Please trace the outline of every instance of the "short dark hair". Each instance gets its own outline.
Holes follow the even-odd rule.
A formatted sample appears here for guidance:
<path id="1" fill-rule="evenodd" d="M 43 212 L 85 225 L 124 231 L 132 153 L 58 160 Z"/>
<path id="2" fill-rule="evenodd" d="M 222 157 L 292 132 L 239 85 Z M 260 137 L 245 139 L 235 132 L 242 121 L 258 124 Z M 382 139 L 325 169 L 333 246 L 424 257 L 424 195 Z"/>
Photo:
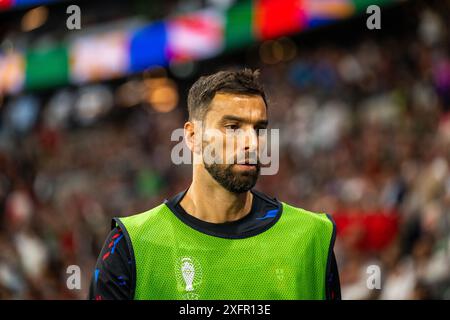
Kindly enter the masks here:
<path id="1" fill-rule="evenodd" d="M 217 92 L 256 95 L 260 95 L 263 99 L 267 108 L 267 103 L 264 89 L 259 80 L 259 70 L 252 71 L 251 69 L 246 68 L 239 70 L 234 70 L 222 71 L 206 76 L 200 77 L 192 86 L 189 91 L 188 98 L 188 105 L 189 119 L 203 120 L 207 112 L 210 103 Z"/>

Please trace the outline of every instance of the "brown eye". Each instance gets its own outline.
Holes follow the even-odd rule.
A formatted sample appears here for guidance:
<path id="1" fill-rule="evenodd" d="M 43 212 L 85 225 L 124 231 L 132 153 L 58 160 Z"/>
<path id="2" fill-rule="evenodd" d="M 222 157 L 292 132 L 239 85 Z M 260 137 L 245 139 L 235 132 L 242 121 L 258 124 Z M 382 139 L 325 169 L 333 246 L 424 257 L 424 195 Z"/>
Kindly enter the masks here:
<path id="1" fill-rule="evenodd" d="M 229 124 L 224 126 L 226 127 L 224 128 L 228 129 L 235 130 L 239 129 L 239 126 L 236 124 Z"/>

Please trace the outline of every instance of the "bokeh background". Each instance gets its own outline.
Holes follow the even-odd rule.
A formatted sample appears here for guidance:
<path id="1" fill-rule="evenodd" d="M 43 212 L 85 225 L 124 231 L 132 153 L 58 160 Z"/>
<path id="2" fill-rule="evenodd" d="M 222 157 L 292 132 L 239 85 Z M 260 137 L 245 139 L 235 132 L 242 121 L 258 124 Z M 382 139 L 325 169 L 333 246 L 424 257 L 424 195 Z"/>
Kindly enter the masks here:
<path id="1" fill-rule="evenodd" d="M 191 178 L 191 166 L 174 166 L 170 159 L 172 129 L 181 128 L 186 118 L 186 97 L 188 89 L 199 76 L 225 69 L 246 67 L 259 68 L 269 99 L 270 127 L 280 129 L 280 169 L 277 175 L 260 177 L 257 188 L 284 201 L 310 210 L 332 213 L 338 228 L 336 251 L 344 299 L 450 299 L 450 70 L 449 33 L 450 1 L 338 0 L 246 0 L 84 1 L 0 0 L 0 299 L 86 299 L 95 262 L 110 227 L 110 218 L 145 211 L 188 186 Z M 368 30 L 366 9 L 371 3 L 381 6 L 381 30 Z M 68 265 L 80 265 L 82 278 L 81 290 L 69 290 L 66 285 Z M 73 3 L 81 8 L 81 30 L 68 30 L 66 8 Z M 379 265 L 381 272 L 381 290 L 369 290 L 366 285 L 368 265 Z"/>

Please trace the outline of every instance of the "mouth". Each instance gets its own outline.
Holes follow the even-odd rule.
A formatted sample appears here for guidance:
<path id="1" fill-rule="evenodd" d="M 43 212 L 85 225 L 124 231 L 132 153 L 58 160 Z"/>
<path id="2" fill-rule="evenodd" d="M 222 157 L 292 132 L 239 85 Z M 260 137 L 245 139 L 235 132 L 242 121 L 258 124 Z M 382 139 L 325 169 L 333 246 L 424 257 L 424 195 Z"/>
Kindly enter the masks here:
<path id="1" fill-rule="evenodd" d="M 239 170 L 247 171 L 249 170 L 253 171 L 257 170 L 258 166 L 259 166 L 258 161 L 259 160 L 255 157 L 247 155 L 247 156 L 240 158 L 234 160 L 238 160 L 234 163 L 234 167 L 235 167 Z"/>
<path id="2" fill-rule="evenodd" d="M 242 170 L 256 170 L 257 166 L 256 164 L 244 163 L 242 164 L 235 164 L 234 166 L 239 169 Z"/>

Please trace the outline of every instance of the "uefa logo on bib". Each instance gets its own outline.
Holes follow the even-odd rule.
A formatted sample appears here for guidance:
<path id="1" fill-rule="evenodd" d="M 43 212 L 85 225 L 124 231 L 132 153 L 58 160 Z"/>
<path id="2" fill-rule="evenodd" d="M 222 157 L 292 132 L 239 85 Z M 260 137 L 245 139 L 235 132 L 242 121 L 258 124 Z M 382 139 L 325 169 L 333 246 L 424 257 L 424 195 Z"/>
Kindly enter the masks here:
<path id="1" fill-rule="evenodd" d="M 199 296 L 194 290 L 201 284 L 202 280 L 202 269 L 199 263 L 195 258 L 191 257 L 181 257 L 178 261 L 176 268 L 176 273 L 177 283 L 179 291 L 184 291 L 183 298 L 187 300 L 198 300 Z"/>

